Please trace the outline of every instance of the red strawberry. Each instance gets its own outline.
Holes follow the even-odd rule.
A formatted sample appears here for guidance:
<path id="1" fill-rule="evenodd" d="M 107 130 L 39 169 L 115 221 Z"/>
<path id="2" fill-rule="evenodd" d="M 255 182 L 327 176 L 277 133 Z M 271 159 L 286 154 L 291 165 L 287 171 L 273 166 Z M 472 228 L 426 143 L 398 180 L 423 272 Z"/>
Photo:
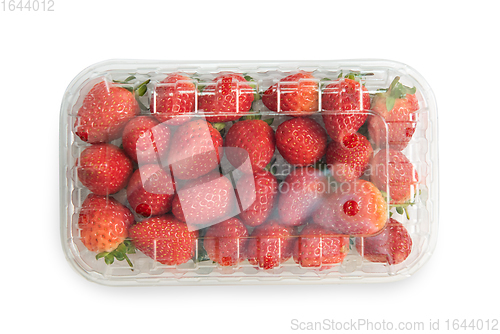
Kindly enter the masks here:
<path id="1" fill-rule="evenodd" d="M 188 181 L 184 186 L 179 189 L 174 197 L 172 205 L 172 212 L 180 221 L 187 222 L 190 229 L 197 229 L 205 227 L 207 225 L 215 224 L 234 216 L 238 213 L 236 198 L 231 181 L 226 176 L 221 176 L 219 172 L 214 171 L 197 179 Z"/>
<path id="2" fill-rule="evenodd" d="M 178 265 L 187 262 L 195 255 L 196 247 L 196 243 L 198 235 L 197 231 L 188 231 L 187 225 L 181 222 L 170 214 L 159 216 L 155 216 L 147 219 L 132 226 L 128 232 L 136 248 L 149 257 L 165 265 Z"/>
<path id="3" fill-rule="evenodd" d="M 378 152 L 373 159 L 371 164 L 370 179 L 379 189 L 385 192 L 389 191 L 390 201 L 391 204 L 400 204 L 412 200 L 416 195 L 418 180 L 418 174 L 414 166 L 404 154 L 398 151 L 390 149 L 383 149 Z"/>
<path id="4" fill-rule="evenodd" d="M 334 177 L 337 182 L 353 181 L 354 180 L 362 175 L 368 166 L 373 154 L 373 150 L 370 143 L 364 136 L 357 133 L 345 135 L 341 142 L 332 141 L 328 146 L 326 152 L 326 162 L 331 170 Z"/>
<path id="5" fill-rule="evenodd" d="M 218 263 L 222 266 L 235 266 L 245 259 L 244 254 L 244 250 L 247 242 L 248 232 L 243 223 L 238 218 L 232 218 L 209 227 L 205 235 L 204 242 L 204 247 L 210 259 Z"/>
<path id="6" fill-rule="evenodd" d="M 276 131 L 276 144 L 280 153 L 287 162 L 296 166 L 305 166 L 313 164 L 321 158 L 325 154 L 327 142 L 327 135 L 325 131 L 317 122 L 310 118 L 304 117 L 300 117 L 287 120 L 279 125 Z"/>
<path id="7" fill-rule="evenodd" d="M 267 171 L 263 170 L 254 174 L 244 174 L 237 182 L 236 187 L 241 206 L 242 211 L 240 215 L 241 220 L 248 226 L 256 226 L 262 224 L 269 216 L 275 206 L 278 195 L 278 183 L 274 175 Z"/>
<path id="8" fill-rule="evenodd" d="M 200 94 L 199 101 L 199 109 L 207 113 L 206 119 L 211 122 L 225 122 L 237 120 L 244 115 L 251 109 L 254 98 L 254 90 L 247 82 L 245 78 L 238 74 L 232 73 L 226 73 L 220 75 L 213 79 L 213 83 L 206 85 Z M 214 116 L 209 116 L 211 112 Z"/>
<path id="9" fill-rule="evenodd" d="M 82 184 L 92 192 L 98 195 L 104 195 L 113 194 L 121 190 L 126 186 L 133 171 L 132 162 L 121 149 L 111 144 L 96 144 L 86 148 L 81 154 L 79 158 L 76 162 L 78 177 Z"/>
<path id="10" fill-rule="evenodd" d="M 359 253 L 366 259 L 372 262 L 379 262 L 386 263 L 393 265 L 401 263 L 408 257 L 411 252 L 412 246 L 412 240 L 409 233 L 403 225 L 394 219 L 390 218 L 382 232 L 374 236 L 362 238 L 356 238 L 356 247 Z"/>
<path id="11" fill-rule="evenodd" d="M 375 234 L 381 230 L 387 220 L 388 210 L 386 201 L 378 189 L 372 183 L 359 179 L 351 182 L 342 183 L 335 192 L 325 198 L 322 204 L 313 215 L 314 222 L 329 229 L 334 233 L 344 235 L 354 235 L 363 236 Z"/>
<path id="12" fill-rule="evenodd" d="M 318 111 L 318 101 L 319 95 L 318 84 L 318 80 L 314 78 L 312 74 L 308 72 L 302 72 L 293 75 L 289 75 L 267 89 L 263 94 L 262 101 L 269 110 L 277 112 L 289 112 L 289 115 L 294 116 L 303 116 Z"/>
<path id="13" fill-rule="evenodd" d="M 169 75 L 155 87 L 155 89 L 151 97 L 150 110 L 151 112 L 159 121 L 169 125 L 179 125 L 184 123 L 190 119 L 195 110 L 195 102 L 197 91 L 196 87 L 190 78 L 180 74 L 175 73 Z"/>
<path id="14" fill-rule="evenodd" d="M 159 163 L 166 154 L 169 146 L 170 138 L 170 129 L 157 121 L 154 118 L 146 116 L 138 116 L 127 123 L 123 132 L 122 144 L 125 152 L 130 158 L 141 165 L 151 163 Z"/>
<path id="15" fill-rule="evenodd" d="M 249 261 L 252 265 L 258 266 L 264 269 L 271 269 L 279 266 L 290 258 L 292 254 L 293 238 L 292 240 L 293 228 L 280 225 L 277 220 L 270 220 L 264 224 L 257 226 L 252 232 L 247 244 L 247 249 L 246 253 Z"/>
<path id="16" fill-rule="evenodd" d="M 139 214 L 146 217 L 164 214 L 171 210 L 172 202 L 175 192 L 175 188 L 169 171 L 164 171 L 159 165 L 153 164 L 148 165 L 144 165 L 134 172 L 129 182 L 127 189 L 127 199 L 132 208 Z"/>
<path id="17" fill-rule="evenodd" d="M 296 241 L 294 246 L 293 255 L 294 261 L 302 267 L 322 267 L 327 269 L 334 264 L 341 263 L 349 251 L 349 238 L 337 235 L 329 229 L 315 224 L 309 224 L 304 227 Z"/>
<path id="18" fill-rule="evenodd" d="M 99 253 L 104 252 L 113 252 L 128 236 L 128 227 L 133 224 L 134 218 L 129 209 L 111 197 L 89 194 L 83 203 L 79 215 L 78 226 L 80 230 L 80 237 L 82 242 L 90 251 Z"/>
<path id="19" fill-rule="evenodd" d="M 278 210 L 280 217 L 280 223 L 287 226 L 296 226 L 305 223 L 307 219 L 315 210 L 320 203 L 326 191 L 328 191 L 329 185 L 327 178 L 318 170 L 312 167 L 304 167 L 292 171 L 280 185 L 280 196 L 278 202 Z"/>
<path id="20" fill-rule="evenodd" d="M 415 95 L 416 89 L 407 87 L 399 83 L 399 77 L 396 77 L 386 92 L 378 93 L 374 96 L 372 103 L 372 110 L 379 116 L 374 116 L 370 118 L 368 129 L 370 136 L 378 147 L 385 148 L 388 146 L 392 149 L 401 151 L 406 147 L 414 134 L 417 123 L 417 112 L 419 108 L 418 100 Z"/>
<path id="21" fill-rule="evenodd" d="M 356 132 L 363 124 L 367 117 L 367 113 L 370 108 L 370 97 L 366 88 L 358 81 L 346 78 L 342 78 L 326 86 L 322 95 L 322 114 L 326 130 L 329 136 L 335 141 L 342 141 L 344 136 Z"/>
<path id="22" fill-rule="evenodd" d="M 108 142 L 120 137 L 123 129 L 127 122 L 141 111 L 133 93 L 124 88 L 103 81 L 95 85 L 86 96 L 77 114 L 77 119 L 74 125 L 75 134 L 84 141 L 91 143 L 99 143 Z"/>
<path id="23" fill-rule="evenodd" d="M 259 171 L 265 168 L 270 162 L 274 154 L 275 148 L 275 137 L 273 129 L 265 122 L 261 120 L 253 119 L 255 120 L 246 120 L 240 121 L 231 126 L 226 135 L 225 141 L 225 150 L 228 161 L 235 167 L 246 173 L 250 173 Z"/>
<path id="24" fill-rule="evenodd" d="M 186 123 L 180 126 L 174 134 L 171 144 L 172 149 L 169 152 L 167 161 L 170 165 L 174 179 L 180 179 L 184 180 L 191 179 L 195 179 L 217 168 L 219 164 L 222 151 L 223 140 L 219 132 L 209 123 L 202 119 L 198 119 Z"/>

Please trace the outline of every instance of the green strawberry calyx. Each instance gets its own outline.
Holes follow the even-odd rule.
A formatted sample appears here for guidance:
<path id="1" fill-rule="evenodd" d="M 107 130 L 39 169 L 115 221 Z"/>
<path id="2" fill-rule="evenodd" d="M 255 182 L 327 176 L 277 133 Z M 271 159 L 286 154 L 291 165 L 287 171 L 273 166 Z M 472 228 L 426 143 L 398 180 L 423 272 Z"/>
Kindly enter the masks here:
<path id="1" fill-rule="evenodd" d="M 413 206 L 416 202 L 416 200 L 417 194 L 414 195 L 414 198 L 407 201 L 403 203 L 397 204 L 393 204 L 392 205 L 390 196 L 385 191 L 381 190 L 380 191 L 381 193 L 384 198 L 388 204 L 389 205 L 389 209 L 395 208 L 396 212 L 401 215 L 405 215 L 408 221 L 409 219 L 410 221 L 410 217 L 408 209 L 409 206 Z M 392 217 L 393 212 L 389 212 L 389 216 Z M 419 190 L 419 195 L 421 194 L 421 190 Z"/>
<path id="2" fill-rule="evenodd" d="M 348 73 L 344 75 L 343 71 L 342 70 L 338 76 L 338 79 L 343 78 L 353 80 L 359 82 L 363 77 L 370 76 L 374 75 L 374 73 L 369 72 L 351 71 Z"/>
<path id="3" fill-rule="evenodd" d="M 389 88 L 383 90 L 375 95 L 380 97 L 384 97 L 386 100 L 386 107 L 387 111 L 391 111 L 395 104 L 396 100 L 405 98 L 407 94 L 411 95 L 416 93 L 416 87 L 409 87 L 405 86 L 399 82 L 400 78 L 399 76 L 396 76 L 389 87 Z"/>
<path id="4" fill-rule="evenodd" d="M 96 260 L 98 260 L 103 257 L 105 262 L 107 265 L 114 263 L 114 260 L 121 261 L 125 260 L 132 269 L 133 272 L 133 265 L 129 258 L 126 254 L 135 254 L 136 250 L 131 240 L 127 239 L 119 245 L 116 249 L 110 252 L 101 252 L 96 255 Z"/>
<path id="5" fill-rule="evenodd" d="M 243 76 L 244 78 L 252 89 L 253 89 L 254 101 L 260 100 L 261 99 L 261 95 L 260 94 L 257 90 L 257 85 L 252 77 L 247 74 L 244 73 Z"/>
<path id="6" fill-rule="evenodd" d="M 255 112 L 252 110 L 249 111 L 250 114 L 245 116 L 243 116 L 237 121 L 252 120 L 261 120 L 268 124 L 268 125 L 272 125 L 274 118 L 272 118 L 262 119 L 262 115 L 259 111 Z"/>
<path id="7" fill-rule="evenodd" d="M 119 84 L 123 85 L 122 88 L 126 89 L 131 92 L 136 94 L 139 96 L 144 96 L 144 95 L 147 91 L 147 85 L 151 80 L 149 79 L 145 81 L 140 83 L 136 86 L 130 84 L 130 82 L 137 78 L 134 76 L 129 76 L 125 80 L 119 81 L 121 80 L 113 80 L 113 82 Z"/>

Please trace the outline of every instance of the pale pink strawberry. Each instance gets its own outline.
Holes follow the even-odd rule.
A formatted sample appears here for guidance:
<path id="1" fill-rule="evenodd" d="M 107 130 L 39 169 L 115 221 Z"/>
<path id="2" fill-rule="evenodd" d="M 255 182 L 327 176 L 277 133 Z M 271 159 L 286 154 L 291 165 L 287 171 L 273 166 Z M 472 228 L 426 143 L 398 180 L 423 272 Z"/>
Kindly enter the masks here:
<path id="1" fill-rule="evenodd" d="M 370 180 L 381 190 L 385 192 L 389 192 L 390 204 L 400 204 L 412 200 L 416 195 L 419 178 L 415 167 L 405 155 L 400 151 L 389 149 L 382 149 L 374 157 L 371 163 Z"/>
<path id="2" fill-rule="evenodd" d="M 213 82 L 204 86 L 199 98 L 199 109 L 207 113 L 206 119 L 211 122 L 223 122 L 234 121 L 248 113 L 251 108 L 254 97 L 254 90 L 243 76 L 233 73 L 223 73 L 213 79 Z"/>
<path id="3" fill-rule="evenodd" d="M 155 216 L 142 221 L 132 226 L 129 230 L 129 234 L 136 248 L 149 257 L 165 265 L 179 265 L 187 262 L 195 255 L 196 249 L 196 243 L 198 235 L 198 231 L 189 231 L 186 224 L 178 220 L 170 214 Z"/>
<path id="4" fill-rule="evenodd" d="M 194 179 L 206 174 L 219 166 L 220 159 L 222 155 L 222 148 L 223 140 L 219 132 L 208 122 L 202 119 L 197 119 L 181 125 L 173 135 L 167 161 L 170 166 L 174 179 L 179 179 L 183 180 Z"/>
<path id="5" fill-rule="evenodd" d="M 412 240 L 410 235 L 404 226 L 396 220 L 392 218 L 390 218 L 382 232 L 374 236 L 362 238 L 356 238 L 356 247 L 359 253 L 368 261 L 386 263 L 393 265 L 400 263 L 407 259 L 412 249 Z"/>
<path id="6" fill-rule="evenodd" d="M 251 234 L 247 244 L 247 250 L 246 252 L 249 262 L 254 265 L 264 269 L 271 269 L 278 267 L 292 257 L 293 238 L 294 230 L 292 227 L 282 226 L 277 220 L 271 220 L 256 227 Z"/>
<path id="7" fill-rule="evenodd" d="M 273 209 L 276 205 L 278 194 L 278 183 L 274 175 L 267 171 L 263 170 L 254 174 L 245 174 L 237 182 L 236 187 L 242 211 L 240 215 L 241 220 L 248 226 L 257 226 L 265 222 L 272 212 Z"/>
<path id="8" fill-rule="evenodd" d="M 238 218 L 231 218 L 229 219 L 209 227 L 203 240 L 204 247 L 210 259 L 218 263 L 222 266 L 233 266 L 237 265 L 245 259 L 244 251 L 247 243 L 248 231 L 244 224 Z"/>
<path id="9" fill-rule="evenodd" d="M 339 142 L 333 141 L 329 143 L 326 152 L 326 162 L 331 170 L 334 177 L 337 182 L 353 181 L 361 176 L 367 168 L 373 155 L 373 150 L 370 143 L 364 136 L 357 133 L 344 136 L 343 140 Z"/>
<path id="10" fill-rule="evenodd" d="M 407 147 L 416 129 L 418 117 L 417 112 L 419 108 L 418 100 L 415 94 L 416 90 L 415 87 L 411 88 L 402 85 L 399 81 L 399 77 L 396 77 L 391 84 L 387 91 L 378 93 L 373 97 L 372 104 L 372 110 L 377 114 L 369 118 L 369 126 L 368 128 L 370 136 L 377 146 L 381 148 L 389 148 L 400 151 Z"/>
<path id="11" fill-rule="evenodd" d="M 322 114 L 326 130 L 329 136 L 335 141 L 341 141 L 345 136 L 356 132 L 366 120 L 370 106 L 370 97 L 367 89 L 359 82 L 355 80 L 347 78 L 342 78 L 330 84 L 323 90 L 322 99 Z"/>
<path id="12" fill-rule="evenodd" d="M 290 75 L 282 79 L 277 83 L 268 88 L 264 93 L 262 97 L 262 102 L 269 110 L 277 112 L 285 112 L 289 115 L 295 117 L 308 115 L 318 111 L 318 103 L 319 97 L 318 82 L 310 72 L 301 72 L 296 74 Z"/>
<path id="13" fill-rule="evenodd" d="M 182 124 L 191 119 L 195 110 L 195 104 L 197 92 L 196 86 L 190 78 L 181 74 L 175 73 L 169 75 L 157 85 L 151 97 L 150 110 L 153 115 L 161 122 L 165 124 L 174 126 Z"/>
<path id="14" fill-rule="evenodd" d="M 278 200 L 278 210 L 280 218 L 280 224 L 287 226 L 297 226 L 303 224 L 317 208 L 325 194 L 329 188 L 329 184 L 327 179 L 322 172 L 312 167 L 305 167 L 293 170 L 280 185 L 280 196 Z"/>
<path id="15" fill-rule="evenodd" d="M 365 236 L 372 235 L 378 232 L 383 228 L 388 217 L 388 210 L 386 201 L 378 189 L 370 182 L 358 178 L 357 180 L 340 184 L 336 191 L 324 198 L 323 202 L 313 214 L 313 221 L 317 224 L 327 228 L 333 233 L 341 235 L 350 235 Z"/>
<path id="16" fill-rule="evenodd" d="M 314 224 L 307 224 L 302 230 L 294 245 L 293 252 L 294 261 L 302 267 L 313 267 L 327 269 L 333 265 L 341 263 L 349 251 L 349 238 L 337 235 L 331 230 L 325 227 Z"/>
<path id="17" fill-rule="evenodd" d="M 188 181 L 187 183 L 178 189 L 172 203 L 172 212 L 180 221 L 187 222 L 190 229 L 197 229 L 229 219 L 237 214 L 237 201 L 231 181 L 227 177 L 220 175 L 219 171 L 213 171 L 197 179 Z"/>
<path id="18" fill-rule="evenodd" d="M 169 147 L 171 133 L 170 128 L 160 123 L 154 118 L 147 116 L 138 116 L 128 122 L 123 131 L 122 143 L 124 151 L 129 157 L 140 165 L 155 163 L 160 163 L 164 157 L 165 157 Z"/>
<path id="19" fill-rule="evenodd" d="M 169 170 L 165 171 L 159 165 L 153 164 L 140 166 L 134 173 L 130 179 L 127 189 L 127 198 L 130 205 L 135 212 L 143 216 L 147 217 L 164 214 L 171 210 L 172 202 L 175 192 L 175 188 Z"/>

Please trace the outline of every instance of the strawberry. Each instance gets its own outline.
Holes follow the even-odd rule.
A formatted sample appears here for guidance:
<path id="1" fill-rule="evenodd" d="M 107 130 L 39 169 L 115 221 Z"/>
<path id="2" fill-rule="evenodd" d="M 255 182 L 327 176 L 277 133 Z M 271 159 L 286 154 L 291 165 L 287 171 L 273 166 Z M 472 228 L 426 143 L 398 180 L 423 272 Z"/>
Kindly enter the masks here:
<path id="1" fill-rule="evenodd" d="M 189 120 L 192 115 L 195 111 L 195 103 L 197 91 L 196 87 L 190 78 L 178 73 L 168 74 L 168 76 L 156 86 L 151 97 L 150 108 L 151 113 L 161 122 L 170 125 L 176 126 L 184 123 Z"/>
<path id="2" fill-rule="evenodd" d="M 136 248 L 149 257 L 165 265 L 177 265 L 188 262 L 195 254 L 198 234 L 198 231 L 188 231 L 187 225 L 181 222 L 170 214 L 159 216 L 155 216 L 142 221 L 132 226 L 129 230 L 129 234 Z"/>
<path id="3" fill-rule="evenodd" d="M 159 163 L 166 154 L 169 146 L 170 138 L 170 129 L 151 117 L 145 116 L 138 116 L 127 123 L 123 131 L 122 143 L 124 151 L 129 157 L 140 165 L 152 163 Z"/>
<path id="4" fill-rule="evenodd" d="M 282 226 L 275 220 L 270 220 L 264 224 L 257 226 L 253 231 L 248 241 L 246 254 L 249 261 L 252 265 L 265 269 L 272 269 L 278 267 L 290 258 L 291 259 L 293 242 L 292 236 L 294 231 L 292 227 Z"/>
<path id="5" fill-rule="evenodd" d="M 318 170 L 312 167 L 306 167 L 293 170 L 280 185 L 280 196 L 278 200 L 278 210 L 281 224 L 287 226 L 295 226 L 303 224 L 314 211 L 321 202 L 322 198 L 329 187 L 328 179 Z"/>
<path id="6" fill-rule="evenodd" d="M 250 111 L 254 97 L 254 91 L 243 76 L 233 73 L 223 73 L 213 79 L 212 83 L 206 85 L 200 94 L 199 101 L 199 109 L 206 113 L 206 119 L 211 122 L 222 122 L 235 121 Z"/>
<path id="7" fill-rule="evenodd" d="M 134 223 L 134 218 L 129 209 L 111 197 L 89 194 L 84 201 L 79 214 L 78 227 L 80 230 L 80 240 L 88 250 L 102 254 L 97 257 L 105 256 L 114 251 L 123 243 L 128 236 L 128 228 Z M 106 258 L 106 263 L 112 263 L 114 253 Z"/>
<path id="8" fill-rule="evenodd" d="M 275 176 L 266 170 L 265 170 L 252 174 L 245 174 L 237 181 L 236 186 L 237 192 L 241 206 L 240 218 L 247 226 L 257 226 L 263 223 L 269 216 L 275 206 L 278 196 L 278 183 Z"/>
<path id="9" fill-rule="evenodd" d="M 331 268 L 333 264 L 341 263 L 349 251 L 349 238 L 337 235 L 328 228 L 314 224 L 307 224 L 302 230 L 294 245 L 293 252 L 294 261 L 302 267 L 321 267 L 325 269 Z"/>
<path id="10" fill-rule="evenodd" d="M 197 179 L 190 180 L 179 189 L 174 197 L 172 204 L 172 212 L 176 218 L 188 224 L 190 229 L 197 229 L 223 221 L 234 216 L 238 213 L 236 198 L 231 181 L 226 176 L 221 176 L 218 171 L 213 171 Z"/>
<path id="11" fill-rule="evenodd" d="M 130 179 L 127 189 L 127 198 L 129 203 L 136 213 L 146 217 L 164 214 L 171 210 L 172 202 L 175 192 L 175 188 L 170 173 L 163 170 L 159 165 L 153 164 L 144 165 L 135 171 Z"/>
<path id="12" fill-rule="evenodd" d="M 393 265 L 401 263 L 408 257 L 411 252 L 412 246 L 412 240 L 410 235 L 404 226 L 396 220 L 392 218 L 390 218 L 382 232 L 374 236 L 362 238 L 356 238 L 356 248 L 363 257 L 369 261 L 386 263 Z"/>
<path id="13" fill-rule="evenodd" d="M 356 132 L 363 124 L 367 117 L 367 113 L 370 108 L 370 97 L 368 91 L 362 84 L 355 80 L 348 78 L 341 78 L 325 87 L 322 94 L 322 114 L 326 130 L 329 136 L 335 141 L 341 142 L 344 136 Z"/>
<path id="14" fill-rule="evenodd" d="M 202 119 L 197 119 L 179 126 L 173 137 L 171 144 L 172 149 L 169 152 L 167 161 L 171 168 L 174 179 L 180 179 L 184 180 L 191 179 L 195 179 L 213 170 L 218 167 L 222 153 L 222 148 L 223 140 L 219 132 L 209 123 Z"/>
<path id="15" fill-rule="evenodd" d="M 127 122 L 140 112 L 139 106 L 133 93 L 126 89 L 118 86 L 113 83 L 109 83 L 102 81 L 93 86 L 93 87 L 85 97 L 82 105 L 78 111 L 77 115 L 77 119 L 74 125 L 75 134 L 84 141 L 90 143 L 102 143 L 111 141 L 120 137 L 123 129 Z"/>
<path id="16" fill-rule="evenodd" d="M 313 164 L 325 155 L 327 140 L 327 136 L 326 132 L 317 122 L 310 118 L 304 117 L 299 117 L 287 120 L 280 124 L 276 131 L 276 145 L 278 150 L 284 159 L 289 163 L 296 166 L 305 166 Z"/>
<path id="17" fill-rule="evenodd" d="M 382 149 L 374 157 L 371 163 L 370 179 L 381 191 L 388 192 L 391 204 L 400 204 L 412 200 L 416 195 L 418 180 L 418 174 L 415 168 L 408 158 L 404 154 L 399 151 L 388 149 Z"/>
<path id="18" fill-rule="evenodd" d="M 268 88 L 264 93 L 262 97 L 262 102 L 269 110 L 277 112 L 286 112 L 291 116 L 302 116 L 310 114 L 318 110 L 318 99 L 319 97 L 318 82 L 310 72 L 302 72 L 296 74 L 290 75 L 282 79 L 277 83 Z"/>
<path id="19" fill-rule="evenodd" d="M 329 229 L 334 233 L 344 235 L 356 235 L 360 236 L 371 235 L 378 232 L 383 228 L 388 216 L 388 210 L 386 201 L 378 189 L 370 182 L 358 179 L 354 181 L 343 183 L 338 187 L 336 191 L 325 198 L 322 204 L 313 215 L 313 221 L 317 224 Z"/>
<path id="20" fill-rule="evenodd" d="M 275 148 L 275 137 L 273 129 L 267 123 L 262 120 L 256 119 L 250 120 L 243 120 L 235 123 L 227 132 L 225 140 L 225 150 L 228 161 L 235 167 L 246 173 L 250 173 L 259 171 L 265 168 L 270 162 L 274 154 Z"/>
<path id="21" fill-rule="evenodd" d="M 417 123 L 417 112 L 419 108 L 418 100 L 415 95 L 416 87 L 410 88 L 403 85 L 399 82 L 399 77 L 396 77 L 391 84 L 387 91 L 378 93 L 373 97 L 372 104 L 372 110 L 378 115 L 370 118 L 368 129 L 370 136 L 378 147 L 383 148 L 388 147 L 392 149 L 401 151 L 406 147 L 414 134 Z"/>
<path id="22" fill-rule="evenodd" d="M 211 226 L 207 229 L 203 243 L 204 243 L 204 247 L 210 259 L 218 263 L 222 266 L 235 266 L 245 259 L 244 254 L 248 235 L 248 231 L 242 222 L 236 218 L 232 218 Z"/>
<path id="23" fill-rule="evenodd" d="M 355 133 L 344 136 L 343 140 L 339 142 L 333 141 L 329 143 L 326 152 L 326 162 L 331 170 L 334 177 L 337 182 L 353 181 L 361 176 L 367 168 L 373 155 L 373 150 L 370 143 L 364 136 L 357 133 Z"/>
<path id="24" fill-rule="evenodd" d="M 92 192 L 98 195 L 104 195 L 113 194 L 121 190 L 126 186 L 133 171 L 133 166 L 131 161 L 121 149 L 111 144 L 96 144 L 86 148 L 81 154 L 76 163 L 78 177 L 82 184 Z"/>

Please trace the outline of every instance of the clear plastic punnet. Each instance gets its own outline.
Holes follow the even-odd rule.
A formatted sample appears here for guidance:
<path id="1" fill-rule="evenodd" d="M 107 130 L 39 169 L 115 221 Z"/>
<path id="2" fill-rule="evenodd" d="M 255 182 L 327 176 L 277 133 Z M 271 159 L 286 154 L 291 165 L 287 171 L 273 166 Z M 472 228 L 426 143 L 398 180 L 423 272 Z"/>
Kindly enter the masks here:
<path id="1" fill-rule="evenodd" d="M 398 280 L 412 275 L 430 258 L 436 244 L 438 225 L 438 183 L 437 108 L 432 89 L 417 72 L 405 64 L 386 60 L 278 61 L 169 61 L 111 60 L 96 64 L 82 71 L 70 84 L 63 98 L 60 117 L 60 180 L 61 240 L 66 257 L 73 267 L 88 280 L 107 285 L 311 284 L 384 282 Z"/>

